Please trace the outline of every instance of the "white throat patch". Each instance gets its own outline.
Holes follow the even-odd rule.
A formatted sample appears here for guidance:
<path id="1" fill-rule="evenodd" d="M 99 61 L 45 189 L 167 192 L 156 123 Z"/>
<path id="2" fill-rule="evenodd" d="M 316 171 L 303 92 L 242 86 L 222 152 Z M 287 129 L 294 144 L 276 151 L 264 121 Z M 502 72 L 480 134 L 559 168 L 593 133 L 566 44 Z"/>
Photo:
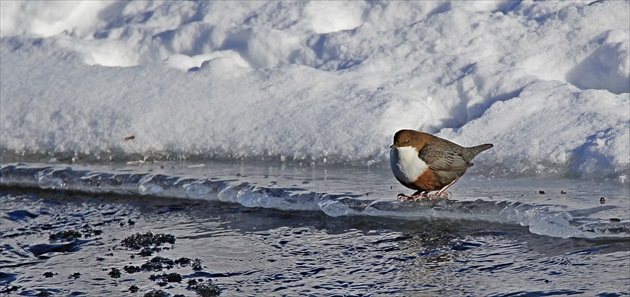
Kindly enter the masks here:
<path id="1" fill-rule="evenodd" d="M 418 153 L 414 147 L 398 147 L 390 150 L 390 163 L 392 171 L 396 177 L 396 178 L 405 183 L 412 183 L 416 181 L 416 179 L 428 169 L 428 165 L 418 157 Z"/>

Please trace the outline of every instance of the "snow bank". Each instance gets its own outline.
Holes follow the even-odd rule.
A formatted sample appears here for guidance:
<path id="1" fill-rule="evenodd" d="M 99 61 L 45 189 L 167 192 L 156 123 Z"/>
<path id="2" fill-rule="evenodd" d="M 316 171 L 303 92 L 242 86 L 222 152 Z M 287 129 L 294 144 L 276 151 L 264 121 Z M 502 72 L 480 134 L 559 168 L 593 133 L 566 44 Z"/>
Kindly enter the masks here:
<path id="1" fill-rule="evenodd" d="M 2 2 L 0 145 L 5 161 L 19 156 L 37 158 L 120 159 L 153 156 L 168 158 L 269 158 L 306 160 L 318 163 L 387 164 L 387 148 L 395 131 L 404 127 L 428 131 L 468 146 L 491 141 L 496 147 L 478 157 L 476 171 L 497 174 L 562 174 L 615 177 L 627 182 L 630 164 L 630 6 L 627 1 L 565 2 L 552 1 L 396 2 L 382 1 L 316 2 L 236 1 L 112 2 L 24 2 Z"/>

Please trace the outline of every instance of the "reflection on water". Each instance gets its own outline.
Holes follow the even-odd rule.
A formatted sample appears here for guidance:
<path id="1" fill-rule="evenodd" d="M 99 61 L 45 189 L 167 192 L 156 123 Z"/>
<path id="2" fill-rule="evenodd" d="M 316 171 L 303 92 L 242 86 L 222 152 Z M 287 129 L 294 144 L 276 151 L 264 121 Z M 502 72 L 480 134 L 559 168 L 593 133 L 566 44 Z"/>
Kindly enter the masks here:
<path id="1" fill-rule="evenodd" d="M 193 295 L 186 284 L 191 279 L 215 282 L 221 289 L 221 296 L 298 295 L 327 296 L 379 296 L 490 295 L 494 296 L 529 295 L 628 293 L 630 244 L 627 240 L 610 240 L 562 239 L 532 234 L 527 228 L 516 225 L 464 220 L 405 220 L 392 218 L 351 216 L 332 217 L 320 212 L 277 210 L 244 207 L 234 204 L 183 199 L 71 193 L 0 188 L 1 217 L 0 288 L 4 293 L 35 295 L 48 292 L 54 295 L 76 294 L 126 296 L 132 286 L 137 286 L 140 293 L 160 289 L 171 294 Z M 149 256 L 143 256 L 120 245 L 123 238 L 148 231 L 175 235 L 176 242 Z M 126 272 L 124 266 L 142 265 L 157 255 L 171 260 L 184 257 L 202 260 L 202 270 L 196 271 L 190 267 L 178 266 L 162 271 Z M 183 281 L 162 284 L 149 278 L 165 272 L 181 274 Z M 51 235 L 74 229 L 82 237 L 51 240 Z M 109 275 L 113 268 L 121 270 L 121 277 L 115 278 Z M 67 247 L 57 249 L 59 243 Z"/>

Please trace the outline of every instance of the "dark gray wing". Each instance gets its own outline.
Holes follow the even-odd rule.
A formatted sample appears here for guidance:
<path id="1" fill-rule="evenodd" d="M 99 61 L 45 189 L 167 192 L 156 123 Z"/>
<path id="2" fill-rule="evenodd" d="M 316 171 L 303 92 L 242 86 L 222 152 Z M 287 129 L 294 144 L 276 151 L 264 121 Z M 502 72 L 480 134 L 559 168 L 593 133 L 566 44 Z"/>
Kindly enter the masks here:
<path id="1" fill-rule="evenodd" d="M 462 155 L 446 146 L 436 145 L 427 145 L 419 151 L 418 156 L 427 163 L 427 164 L 432 170 L 439 171 L 465 171 L 468 167 L 472 166 L 472 163 L 466 161 Z"/>

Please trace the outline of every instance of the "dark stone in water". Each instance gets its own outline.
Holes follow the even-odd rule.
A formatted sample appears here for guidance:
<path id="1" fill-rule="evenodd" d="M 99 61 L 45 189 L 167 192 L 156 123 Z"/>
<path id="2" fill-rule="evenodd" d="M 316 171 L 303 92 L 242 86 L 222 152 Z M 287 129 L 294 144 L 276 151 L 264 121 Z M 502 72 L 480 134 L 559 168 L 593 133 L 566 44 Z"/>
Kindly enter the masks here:
<path id="1" fill-rule="evenodd" d="M 135 285 L 132 285 L 129 289 L 129 290 L 131 293 L 135 293 L 139 291 L 139 287 Z"/>

